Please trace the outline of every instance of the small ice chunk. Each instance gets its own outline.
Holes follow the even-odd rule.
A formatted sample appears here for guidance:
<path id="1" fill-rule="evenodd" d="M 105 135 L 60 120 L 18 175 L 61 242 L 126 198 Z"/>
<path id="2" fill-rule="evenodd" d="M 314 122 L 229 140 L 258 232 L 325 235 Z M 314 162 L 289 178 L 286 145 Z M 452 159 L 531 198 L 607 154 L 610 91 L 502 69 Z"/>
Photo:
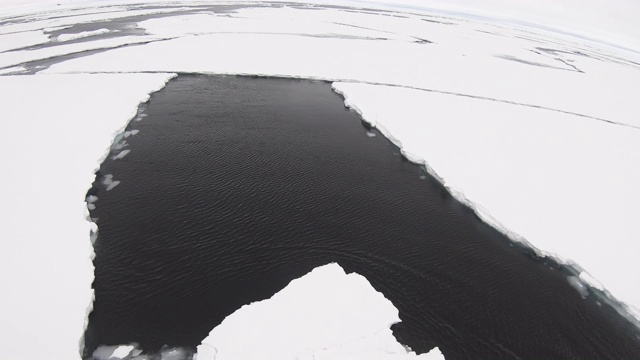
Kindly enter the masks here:
<path id="1" fill-rule="evenodd" d="M 118 133 L 115 137 L 113 141 L 114 144 L 117 144 L 122 142 L 124 138 L 124 134 L 122 133 Z"/>
<path id="2" fill-rule="evenodd" d="M 126 357 L 130 356 L 133 351 L 135 347 L 131 345 L 127 345 L 125 346 L 118 346 L 116 350 L 113 352 L 112 357 L 114 357 L 118 359 L 123 359 Z"/>
<path id="3" fill-rule="evenodd" d="M 103 183 L 103 184 L 108 186 L 109 185 L 113 182 L 113 175 L 111 174 L 107 174 L 104 176 Z"/>
<path id="4" fill-rule="evenodd" d="M 368 137 L 374 137 L 377 135 L 373 132 L 369 132 L 369 131 L 366 133 Z"/>
<path id="5" fill-rule="evenodd" d="M 89 203 L 93 203 L 97 201 L 98 199 L 98 197 L 94 195 L 89 195 L 88 197 L 87 195 L 86 202 Z"/>
<path id="6" fill-rule="evenodd" d="M 139 114 L 135 120 L 138 121 L 140 121 L 148 115 L 146 114 Z"/>
<path id="7" fill-rule="evenodd" d="M 114 156 L 112 156 L 112 160 L 124 159 L 123 158 L 131 151 L 128 149 L 124 149 L 126 150 L 122 150 L 121 152 Z"/>
<path id="8" fill-rule="evenodd" d="M 109 191 L 116 187 L 116 186 L 120 184 L 120 181 L 116 181 L 118 180 L 114 181 L 113 181 L 109 183 L 106 189 L 106 191 Z"/>
<path id="9" fill-rule="evenodd" d="M 91 203 L 88 203 L 87 206 L 88 209 L 91 210 L 95 210 L 96 207 L 95 204 Z"/>
<path id="10" fill-rule="evenodd" d="M 139 130 L 137 129 L 132 130 L 130 131 L 131 135 L 135 135 L 139 133 Z"/>
<path id="11" fill-rule="evenodd" d="M 77 33 L 66 34 L 62 34 L 58 36 L 57 40 L 62 42 L 67 41 L 83 38 L 93 36 L 109 33 L 110 31 L 111 30 L 105 28 L 101 28 L 96 30 Z"/>
<path id="12" fill-rule="evenodd" d="M 98 347 L 92 354 L 93 358 L 97 360 L 118 360 L 122 359 L 129 358 L 136 346 L 130 345 L 121 345 L 107 346 L 103 345 Z"/>
<path id="13" fill-rule="evenodd" d="M 587 297 L 589 293 L 588 289 L 584 283 L 576 276 L 568 276 L 567 279 L 570 285 L 576 289 L 579 292 L 583 299 Z"/>
<path id="14" fill-rule="evenodd" d="M 115 144 L 113 147 L 114 150 L 120 150 L 127 146 L 128 146 L 127 142 L 124 140 L 120 142 Z"/>
<path id="15" fill-rule="evenodd" d="M 162 350 L 160 354 L 160 359 L 163 360 L 185 360 L 191 355 L 190 352 L 185 349 L 181 348 L 174 348 L 170 349 Z"/>

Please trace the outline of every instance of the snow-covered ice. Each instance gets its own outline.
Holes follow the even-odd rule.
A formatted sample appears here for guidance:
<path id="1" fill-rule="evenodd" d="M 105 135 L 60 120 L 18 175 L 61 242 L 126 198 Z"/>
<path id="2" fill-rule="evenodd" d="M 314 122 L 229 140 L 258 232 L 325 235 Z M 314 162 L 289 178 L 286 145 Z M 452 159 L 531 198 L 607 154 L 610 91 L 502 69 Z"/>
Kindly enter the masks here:
<path id="1" fill-rule="evenodd" d="M 124 36 L 122 37 L 109 38 L 86 42 L 65 44 L 52 47 L 43 48 L 32 50 L 19 50 L 8 52 L 0 53 L 0 67 L 7 67 L 34 61 L 48 59 L 63 55 L 79 53 L 92 50 L 115 48 L 127 45 L 146 43 L 153 41 L 162 40 L 162 38 L 151 36 L 143 36 L 139 37 L 131 36 Z"/>
<path id="2" fill-rule="evenodd" d="M 92 249 L 86 235 L 95 240 L 95 224 L 86 221 L 87 204 L 83 201 L 97 168 L 115 138 L 129 119 L 142 120 L 136 106 L 175 73 L 249 74 L 330 80 L 353 109 L 399 145 L 410 160 L 425 164 L 460 199 L 470 204 L 481 217 L 512 237 L 574 266 L 580 274 L 569 283 L 600 287 L 630 305 L 640 307 L 640 288 L 637 284 L 640 227 L 635 219 L 640 211 L 640 101 L 640 54 L 563 33 L 551 34 L 548 27 L 533 28 L 499 19 L 454 16 L 452 12 L 430 11 L 414 0 L 382 5 L 378 0 L 359 5 L 409 11 L 405 13 L 348 12 L 342 9 L 247 8 L 223 15 L 208 13 L 170 15 L 187 7 L 143 9 L 129 7 L 135 1 L 122 1 L 120 6 L 70 5 L 29 9 L 34 12 L 0 28 L 0 74 L 25 70 L 23 63 L 96 49 L 110 50 L 56 64 L 40 75 L 0 76 L 0 147 L 8 156 L 0 183 L 2 219 L 0 251 L 9 255 L 0 266 L 0 282 L 5 290 L 0 303 L 6 358 L 75 358 L 92 296 Z M 160 17 L 140 22 L 149 35 L 88 40 L 75 44 L 60 43 L 36 50 L 16 50 L 49 41 L 44 29 L 61 28 L 75 24 L 154 13 Z M 240 310 L 224 323 L 269 306 L 289 291 Z M 383 327 L 381 332 L 364 334 L 384 346 L 393 340 Z M 1 16 L 19 15 L 25 11 L 16 7 Z M 326 358 L 339 358 L 336 353 L 316 352 Z M 430 1 L 450 10 L 461 10 L 452 5 Z M 360 352 L 360 340 L 348 344 Z M 124 140 L 118 140 L 114 146 L 126 147 Z"/>
<path id="3" fill-rule="evenodd" d="M 118 345 L 114 346 L 102 346 L 96 349 L 92 354 L 95 359 L 100 360 L 111 360 L 130 359 L 136 349 L 136 345 Z"/>
<path id="4" fill-rule="evenodd" d="M 430 353 L 418 356 L 396 341 L 388 327 L 400 321 L 397 309 L 381 294 L 375 291 L 364 277 L 354 273 L 348 274 L 336 263 L 319 267 L 302 277 L 292 281 L 289 285 L 269 299 L 243 306 L 227 318 L 206 337 L 198 348 L 197 360 L 213 360 L 324 359 L 444 359 L 437 348 Z"/>
<path id="5" fill-rule="evenodd" d="M 349 97 L 348 104 L 371 122 L 382 126 L 390 138 L 403 147 L 406 156 L 415 162 L 426 162 L 458 198 L 473 205 L 479 215 L 519 241 L 526 241 L 546 253 L 580 265 L 617 297 L 632 305 L 640 305 L 640 287 L 633 286 L 640 229 L 633 220 L 640 199 L 638 157 L 640 70 L 637 53 L 609 51 L 564 35 L 550 36 L 534 29 L 513 28 L 468 19 L 431 17 L 404 13 L 402 18 L 371 13 L 347 13 L 338 10 L 270 9 L 242 9 L 220 21 L 213 15 L 176 16 L 142 22 L 140 26 L 174 39 L 132 48 L 114 50 L 54 65 L 46 72 L 61 73 L 82 71 L 117 72 L 162 71 L 265 75 L 321 79 L 339 82 L 334 86 Z M 364 39 L 352 33 L 353 26 L 377 34 L 384 33 L 385 40 Z M 281 22 L 296 21 L 296 33 L 276 31 Z M 333 26 L 330 37 L 310 36 L 318 27 Z M 234 17 L 244 25 L 254 18 L 253 27 L 244 30 L 233 24 Z M 415 39 L 431 40 L 428 45 Z"/>
<path id="6" fill-rule="evenodd" d="M 22 72 L 26 70 L 26 68 L 22 66 L 14 66 L 16 67 L 12 67 L 1 69 L 0 70 L 0 75 L 10 74 L 14 74 Z"/>
<path id="7" fill-rule="evenodd" d="M 0 180 L 0 212 L 3 218 L 0 228 L 0 252 L 5 255 L 0 265 L 0 282 L 3 290 L 0 299 L 0 335 L 3 344 L 2 357 L 9 359 L 78 359 L 80 352 L 79 347 L 92 301 L 93 251 L 89 236 L 96 226 L 86 220 L 87 210 L 85 196 L 94 179 L 94 173 L 104 157 L 116 132 L 120 131 L 136 113 L 138 104 L 148 99 L 148 94 L 161 88 L 172 74 L 79 74 L 64 75 L 3 76 L 0 80 L 1 105 L 0 110 L 0 150 L 6 155 Z"/>

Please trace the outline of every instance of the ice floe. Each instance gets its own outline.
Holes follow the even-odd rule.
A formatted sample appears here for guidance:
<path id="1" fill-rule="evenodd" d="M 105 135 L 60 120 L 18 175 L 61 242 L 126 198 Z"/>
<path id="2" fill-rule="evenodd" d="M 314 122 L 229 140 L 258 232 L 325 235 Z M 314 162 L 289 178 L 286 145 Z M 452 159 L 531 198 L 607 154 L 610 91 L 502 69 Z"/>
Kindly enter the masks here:
<path id="1" fill-rule="evenodd" d="M 398 311 L 389 300 L 375 290 L 363 276 L 354 273 L 346 274 L 338 264 L 329 264 L 315 269 L 303 277 L 292 281 L 289 285 L 269 299 L 243 306 L 228 317 L 208 335 L 198 347 L 197 360 L 215 360 L 319 359 L 444 359 L 437 348 L 427 354 L 417 355 L 396 341 L 389 328 L 393 324 L 399 322 Z"/>
<path id="2" fill-rule="evenodd" d="M 40 30 L 35 31 L 29 31 L 0 35 L 0 52 L 26 47 L 42 44 L 50 41 L 49 36 L 45 34 Z"/>

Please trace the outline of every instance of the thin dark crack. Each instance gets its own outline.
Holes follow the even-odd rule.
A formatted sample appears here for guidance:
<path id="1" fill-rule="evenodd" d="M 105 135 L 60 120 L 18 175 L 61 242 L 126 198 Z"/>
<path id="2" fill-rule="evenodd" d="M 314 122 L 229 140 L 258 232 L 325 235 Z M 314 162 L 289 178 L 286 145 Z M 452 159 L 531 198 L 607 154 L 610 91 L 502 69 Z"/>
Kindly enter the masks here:
<path id="1" fill-rule="evenodd" d="M 135 46 L 146 45 L 151 43 L 170 40 L 175 38 L 164 38 L 160 39 L 155 39 L 143 42 L 139 42 L 105 47 L 69 53 L 28 61 L 18 64 L 14 64 L 9 66 L 1 67 L 0 70 L 8 69 L 19 66 L 25 67 L 26 71 L 21 72 L 21 75 L 29 75 L 37 73 L 46 69 L 55 64 L 69 60 L 93 55 L 115 49 Z"/>
<path id="2" fill-rule="evenodd" d="M 423 88 L 413 86 L 405 85 L 371 82 L 352 80 L 336 80 L 336 82 L 343 82 L 360 83 L 372 85 L 384 86 L 400 88 L 404 88 L 421 91 L 441 94 L 457 96 L 482 100 L 497 102 L 526 107 L 546 110 L 575 116 L 589 119 L 604 122 L 606 123 L 640 130 L 640 126 L 622 123 L 606 119 L 569 111 L 547 107 L 539 105 L 523 103 L 507 100 L 475 95 L 433 89 Z"/>

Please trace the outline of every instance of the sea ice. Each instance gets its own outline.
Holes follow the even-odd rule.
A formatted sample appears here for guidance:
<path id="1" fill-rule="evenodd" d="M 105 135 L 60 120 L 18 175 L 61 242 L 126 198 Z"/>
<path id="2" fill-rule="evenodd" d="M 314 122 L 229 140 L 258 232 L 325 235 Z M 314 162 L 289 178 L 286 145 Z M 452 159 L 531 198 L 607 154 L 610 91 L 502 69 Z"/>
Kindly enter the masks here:
<path id="1" fill-rule="evenodd" d="M 418 356 L 396 341 L 388 327 L 400 321 L 397 309 L 381 294 L 374 290 L 364 277 L 354 273 L 346 274 L 340 266 L 334 263 L 319 267 L 299 279 L 291 281 L 289 285 L 269 299 L 244 306 L 229 316 L 209 334 L 198 348 L 197 360 L 218 360 L 319 359 L 444 359 L 437 349 L 427 354 Z"/>
<path id="2" fill-rule="evenodd" d="M 15 49 L 46 43 L 50 41 L 49 36 L 45 34 L 40 29 L 35 31 L 30 31 L 14 33 L 5 34 L 0 36 L 0 52 L 3 52 Z"/>
<path id="3" fill-rule="evenodd" d="M 328 80 L 348 99 L 346 103 L 402 148 L 408 159 L 426 164 L 458 198 L 472 205 L 480 216 L 518 240 L 530 242 L 544 253 L 574 260 L 586 269 L 579 274 L 580 281 L 603 288 L 596 279 L 617 297 L 639 307 L 640 293 L 637 282 L 640 227 L 635 218 L 640 203 L 639 114 L 640 73 L 637 53 L 538 28 L 527 28 L 497 20 L 462 18 L 449 14 L 435 22 L 418 3 L 406 0 L 399 4 L 366 3 L 373 7 L 411 9 L 411 13 L 349 12 L 337 9 L 268 8 L 243 10 L 226 18 L 201 14 L 174 16 L 142 22 L 148 31 L 176 39 L 142 44 L 159 36 L 127 37 L 63 44 L 30 51 L 17 49 L 47 41 L 42 29 L 137 15 L 178 12 L 186 8 L 131 10 L 128 6 L 72 7 L 64 5 L 55 11 L 42 11 L 0 26 L 0 68 L 72 53 L 137 44 L 55 64 L 45 72 L 58 75 L 0 76 L 0 142 L 3 153 L 17 154 L 7 159 L 0 185 L 2 220 L 0 250 L 7 255 L 0 265 L 0 278 L 4 291 L 0 303 L 0 316 L 9 332 L 3 333 L 5 358 L 78 358 L 78 346 L 92 301 L 92 249 L 87 234 L 95 241 L 96 225 L 85 220 L 88 205 L 82 201 L 115 136 L 131 117 L 140 120 L 146 115 L 135 112 L 139 103 L 160 87 L 176 72 L 267 75 Z M 401 350 L 386 331 L 393 318 L 390 304 L 372 319 L 380 331 L 374 334 L 363 327 L 358 343 L 376 337 L 374 350 L 388 347 Z M 233 314 L 209 336 L 205 344 L 234 335 L 219 330 L 255 311 L 252 305 Z M 255 304 L 258 309 L 271 307 L 272 299 Z M 310 348 L 293 347 L 277 351 L 306 351 Z M 24 10 L 7 11 L 2 16 L 14 16 Z M 221 349 L 233 349 L 238 343 L 225 343 Z M 121 74 L 129 72 L 159 72 L 155 74 Z M 24 67 L 1 69 L 4 74 Z M 251 355 L 252 349 L 239 349 L 240 353 Z M 334 355 L 316 350 L 315 355 Z M 213 350 L 202 344 L 201 352 Z M 384 315 L 387 323 L 377 323 Z"/>

